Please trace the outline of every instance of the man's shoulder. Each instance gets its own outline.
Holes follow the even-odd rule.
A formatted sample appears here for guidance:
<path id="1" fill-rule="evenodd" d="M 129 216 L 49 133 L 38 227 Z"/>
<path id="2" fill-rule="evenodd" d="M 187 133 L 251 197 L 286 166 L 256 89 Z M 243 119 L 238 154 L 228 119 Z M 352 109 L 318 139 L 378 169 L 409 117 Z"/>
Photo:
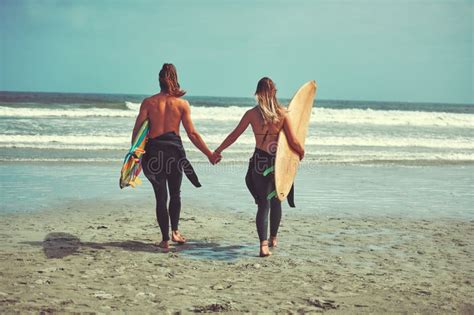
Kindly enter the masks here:
<path id="1" fill-rule="evenodd" d="M 190 106 L 189 102 L 185 99 L 175 97 L 172 101 L 173 104 L 181 108 L 185 109 L 190 107 Z"/>
<path id="2" fill-rule="evenodd" d="M 158 99 L 158 95 L 154 95 L 147 97 L 143 99 L 142 104 L 143 105 L 145 106 L 150 104 L 157 100 Z"/>
<path id="3" fill-rule="evenodd" d="M 178 97 L 174 97 L 165 95 L 159 93 L 148 97 L 143 100 L 142 103 L 145 106 L 162 103 L 169 104 L 182 108 L 189 107 L 189 102 L 186 100 Z"/>
<path id="4" fill-rule="evenodd" d="M 168 100 L 166 96 L 161 94 L 162 93 L 157 93 L 159 94 L 152 95 L 145 98 L 142 102 L 142 104 L 154 104 Z"/>

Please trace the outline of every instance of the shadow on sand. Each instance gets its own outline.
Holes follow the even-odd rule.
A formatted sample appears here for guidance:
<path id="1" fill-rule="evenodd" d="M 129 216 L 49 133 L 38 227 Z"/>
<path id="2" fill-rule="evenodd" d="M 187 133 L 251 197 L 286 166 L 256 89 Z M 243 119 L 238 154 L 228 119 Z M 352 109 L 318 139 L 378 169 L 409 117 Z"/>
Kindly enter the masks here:
<path id="1" fill-rule="evenodd" d="M 245 257 L 254 256 L 257 246 L 241 245 L 223 245 L 212 242 L 205 242 L 189 241 L 185 244 L 176 246 L 169 249 L 162 249 L 153 243 L 146 243 L 139 241 L 118 241 L 98 243 L 96 242 L 82 242 L 77 236 L 63 232 L 54 232 L 46 235 L 44 241 L 22 242 L 34 246 L 41 246 L 46 257 L 52 259 L 60 259 L 70 255 L 80 254 L 79 250 L 82 248 L 88 248 L 97 250 L 106 249 L 112 247 L 119 248 L 123 250 L 148 252 L 153 253 L 167 253 L 171 252 L 176 253 L 178 252 L 191 258 L 202 259 L 232 261 L 240 257 Z"/>

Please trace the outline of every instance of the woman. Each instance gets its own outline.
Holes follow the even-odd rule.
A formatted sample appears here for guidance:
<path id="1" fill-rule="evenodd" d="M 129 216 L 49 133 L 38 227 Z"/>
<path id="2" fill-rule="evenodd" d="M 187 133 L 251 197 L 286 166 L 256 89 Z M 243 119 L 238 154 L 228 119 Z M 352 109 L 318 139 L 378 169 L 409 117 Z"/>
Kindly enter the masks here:
<path id="1" fill-rule="evenodd" d="M 304 150 L 302 146 L 298 141 L 292 129 L 284 109 L 278 102 L 276 96 L 276 87 L 272 80 L 267 77 L 263 77 L 258 83 L 255 94 L 258 105 L 246 112 L 237 126 L 228 136 L 219 147 L 215 150 L 215 154 L 219 155 L 225 149 L 234 143 L 250 124 L 255 137 L 256 145 L 255 151 L 250 161 L 249 168 L 251 185 L 255 188 L 255 197 L 258 208 L 256 219 L 257 230 L 260 241 L 260 256 L 265 257 L 270 255 L 269 246 L 275 247 L 277 244 L 277 234 L 281 217 L 281 202 L 276 198 L 267 199 L 267 197 L 275 188 L 273 176 L 269 176 L 265 170 L 269 169 L 274 164 L 279 132 L 283 129 L 288 140 L 290 146 L 299 156 L 301 160 L 304 155 Z M 270 245 L 267 238 L 268 222 L 269 211 L 270 213 Z"/>
<path id="2" fill-rule="evenodd" d="M 191 142 L 204 154 L 208 157 L 210 162 L 215 165 L 220 156 L 211 152 L 195 128 L 192 121 L 189 103 L 180 97 L 186 93 L 180 87 L 175 66 L 165 63 L 159 73 L 160 93 L 147 98 L 143 101 L 133 130 L 132 139 L 134 139 L 142 123 L 148 118 L 150 128 L 148 133 L 149 139 L 145 147 L 146 152 L 143 157 L 142 163 L 144 174 L 153 186 L 156 202 L 156 216 L 162 235 L 162 241 L 158 244 L 162 248 L 169 248 L 169 226 L 171 222 L 172 235 L 171 240 L 180 244 L 185 243 L 186 239 L 178 230 L 181 206 L 181 197 L 180 190 L 183 171 L 194 186 L 201 187 L 198 178 L 186 157 L 183 145 L 179 133 L 181 122 Z M 168 206 L 168 189 L 170 202 Z"/>

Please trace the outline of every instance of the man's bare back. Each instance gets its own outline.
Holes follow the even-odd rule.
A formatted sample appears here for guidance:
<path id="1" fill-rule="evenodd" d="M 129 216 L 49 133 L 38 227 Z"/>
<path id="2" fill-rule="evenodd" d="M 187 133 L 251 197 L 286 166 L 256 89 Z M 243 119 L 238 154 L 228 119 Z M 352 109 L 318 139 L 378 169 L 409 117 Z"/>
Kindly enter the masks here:
<path id="1" fill-rule="evenodd" d="M 220 155 L 213 155 L 195 128 L 191 118 L 191 111 L 189 102 L 178 97 L 171 96 L 166 93 L 161 92 L 148 98 L 143 101 L 136 121 L 132 136 L 132 142 L 135 137 L 140 127 L 147 118 L 149 120 L 150 128 L 148 136 L 152 138 L 156 137 L 168 132 L 175 132 L 178 136 L 181 122 L 190 140 L 200 151 L 206 155 L 213 165 L 220 159 Z"/>
<path id="2" fill-rule="evenodd" d="M 149 137 L 152 138 L 156 137 L 168 132 L 174 132 L 179 135 L 179 129 L 185 108 L 189 108 L 189 104 L 185 100 L 162 93 L 160 93 L 145 99 L 142 103 L 142 108 L 140 109 L 140 113 L 146 114 L 150 126 Z"/>

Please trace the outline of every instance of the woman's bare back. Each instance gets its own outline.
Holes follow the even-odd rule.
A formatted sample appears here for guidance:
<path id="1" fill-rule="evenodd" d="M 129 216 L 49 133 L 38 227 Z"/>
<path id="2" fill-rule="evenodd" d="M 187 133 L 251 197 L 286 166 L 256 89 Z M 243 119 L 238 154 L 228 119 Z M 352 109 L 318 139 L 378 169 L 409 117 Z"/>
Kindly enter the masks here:
<path id="1" fill-rule="evenodd" d="M 274 154 L 276 151 L 278 140 L 278 136 L 283 127 L 284 117 L 276 124 L 265 124 L 262 116 L 258 108 L 259 107 L 254 107 L 249 113 L 250 122 L 255 138 L 256 143 L 256 147 L 269 153 Z"/>

